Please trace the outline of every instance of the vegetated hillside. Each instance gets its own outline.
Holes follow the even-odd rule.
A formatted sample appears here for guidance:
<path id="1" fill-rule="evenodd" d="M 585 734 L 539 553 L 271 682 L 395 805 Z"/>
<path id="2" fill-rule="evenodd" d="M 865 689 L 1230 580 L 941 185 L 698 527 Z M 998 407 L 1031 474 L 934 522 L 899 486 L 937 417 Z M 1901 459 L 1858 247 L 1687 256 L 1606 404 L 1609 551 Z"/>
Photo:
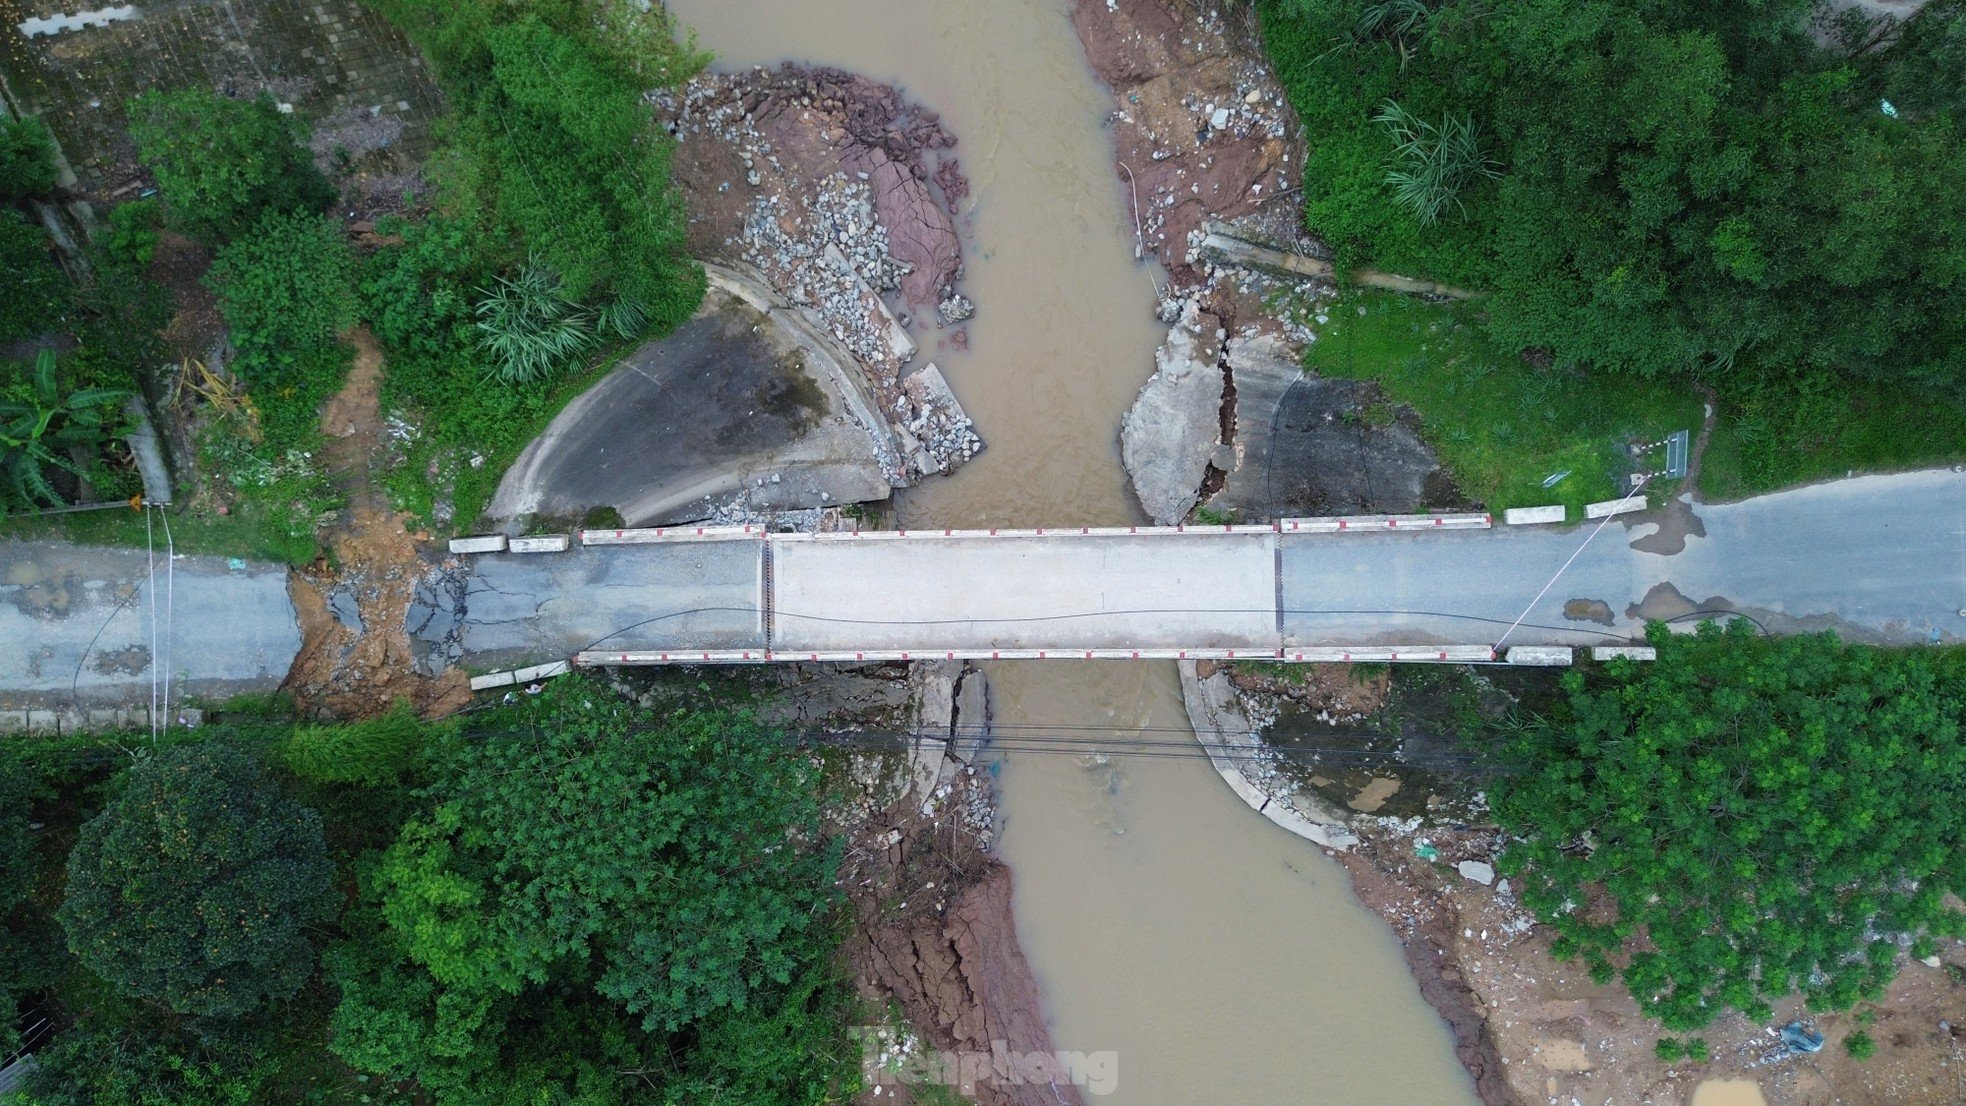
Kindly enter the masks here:
<path id="1" fill-rule="evenodd" d="M 1966 195 L 1944 183 L 1966 179 L 1959 59 L 1966 54 L 1966 2 L 1941 0 L 1900 26 L 1846 13 L 1811 29 L 1811 0 L 1723 6 L 1688 0 L 1533 0 L 1505 5 L 1474 0 L 1264 0 L 1265 42 L 1303 120 L 1309 148 L 1304 200 L 1307 224 L 1348 263 L 1403 270 L 1485 290 L 1486 328 L 1501 345 L 1597 372 L 1692 376 L 1715 387 L 1744 431 L 1744 485 L 1763 486 L 1799 471 L 1774 455 L 1782 451 L 1834 455 L 1855 465 L 1909 463 L 1921 450 L 1873 435 L 1844 441 L 1845 394 L 1865 397 L 1855 419 L 1957 399 L 1966 386 Z"/>

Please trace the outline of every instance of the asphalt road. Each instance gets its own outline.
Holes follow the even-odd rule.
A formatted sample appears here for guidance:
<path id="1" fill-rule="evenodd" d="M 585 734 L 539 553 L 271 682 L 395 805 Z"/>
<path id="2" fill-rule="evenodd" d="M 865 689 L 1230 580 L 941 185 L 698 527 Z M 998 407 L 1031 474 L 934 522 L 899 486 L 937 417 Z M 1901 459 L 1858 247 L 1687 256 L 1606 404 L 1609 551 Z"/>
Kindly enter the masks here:
<path id="1" fill-rule="evenodd" d="M 1966 476 L 1943 470 L 1838 481 L 1732 504 L 1628 516 L 1602 526 L 1322 535 L 1239 534 L 774 540 L 773 644 L 776 649 L 1268 648 L 1286 645 L 1494 644 L 1594 644 L 1636 638 L 1648 617 L 1692 621 L 1703 613 L 1739 613 L 1778 633 L 1830 628 L 1853 640 L 1903 644 L 1966 641 Z M 0 708 L 144 703 L 167 648 L 178 693 L 212 697 L 279 686 L 301 642 L 282 567 L 179 557 L 168 590 L 162 557 L 154 594 L 144 552 L 0 541 Z M 467 664 L 492 668 L 564 658 L 581 649 L 757 650 L 765 647 L 765 542 L 753 539 L 581 548 L 562 554 L 476 556 L 464 589 L 461 637 Z"/>
<path id="2" fill-rule="evenodd" d="M 0 541 L 0 704 L 46 708 L 148 702 L 153 679 L 170 670 L 174 703 L 187 694 L 213 699 L 244 691 L 273 689 L 283 681 L 300 646 L 300 631 L 288 593 L 285 567 L 187 555 L 167 562 L 160 535 L 153 589 L 150 558 L 145 551 L 72 546 L 63 543 Z"/>
<path id="3" fill-rule="evenodd" d="M 761 597 L 764 542 L 750 539 L 574 548 L 565 554 L 496 554 L 473 557 L 464 599 L 463 642 L 467 664 L 496 668 L 562 660 L 583 648 L 642 647 L 652 641 L 676 649 L 761 649 L 765 645 Z"/>

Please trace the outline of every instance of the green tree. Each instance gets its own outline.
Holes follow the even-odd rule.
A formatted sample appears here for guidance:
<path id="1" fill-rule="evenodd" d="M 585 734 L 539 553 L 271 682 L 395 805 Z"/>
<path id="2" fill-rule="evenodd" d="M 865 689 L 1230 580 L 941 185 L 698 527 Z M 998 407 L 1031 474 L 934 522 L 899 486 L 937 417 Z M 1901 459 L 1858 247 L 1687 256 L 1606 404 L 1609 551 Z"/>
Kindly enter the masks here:
<path id="1" fill-rule="evenodd" d="M 90 970 L 132 996 L 158 1002 L 182 1014 L 234 1018 L 295 993 L 311 974 L 313 958 L 308 929 L 333 914 L 329 889 L 332 867 L 327 857 L 320 818 L 311 810 L 282 797 L 255 759 L 232 745 L 215 743 L 158 750 L 127 768 L 116 800 L 82 828 L 68 863 L 68 891 L 58 915 L 73 952 Z"/>
<path id="2" fill-rule="evenodd" d="M 335 1015 L 334 1048 L 349 1064 L 396 1078 L 414 1078 L 441 1103 L 491 1101 L 515 1084 L 595 1103 L 623 1101 L 630 1089 L 619 1073 L 639 1070 L 659 1088 L 752 1088 L 748 1103 L 807 1101 L 843 1074 L 805 1047 L 841 1038 L 832 1013 L 839 994 L 829 972 L 838 895 L 831 882 L 837 853 L 823 842 L 812 767 L 743 718 L 707 713 L 679 714 L 647 727 L 627 704 L 591 682 L 568 677 L 489 727 L 432 743 L 434 810 L 410 824 L 364 878 L 374 911 L 364 932 L 329 958 L 344 998 Z M 739 1057 L 699 1051 L 712 1038 L 724 1043 L 769 1038 L 788 1047 Z"/>
<path id="3" fill-rule="evenodd" d="M 669 169 L 674 140 L 653 126 L 641 99 L 650 79 L 679 84 L 702 66 L 702 54 L 674 41 L 668 19 L 637 12 L 617 1 L 555 0 L 519 7 L 482 0 L 389 0 L 384 9 L 427 53 L 457 113 L 447 170 L 454 209 L 485 224 L 479 233 L 488 240 L 516 239 L 527 256 L 558 278 L 567 300 L 605 311 L 606 319 L 664 333 L 688 318 L 704 295 L 705 274 L 688 255 L 684 211 Z"/>
<path id="4" fill-rule="evenodd" d="M 1759 639 L 1739 620 L 1725 630 L 1708 622 L 1691 636 L 1650 629 L 1659 660 L 1643 668 L 1620 661 L 1602 682 L 1566 676 L 1567 710 L 1521 729 L 1506 748 L 1514 772 L 1490 792 L 1499 821 L 1523 839 L 1501 857 L 1501 871 L 1523 881 L 1523 902 L 1556 929 L 1559 956 L 1582 955 L 1595 966 L 1614 963 L 1640 1007 L 1674 1030 L 1699 1029 L 1730 1008 L 1765 1019 L 1774 1000 L 1801 991 L 1815 1009 L 1843 1009 L 1882 992 L 1895 972 L 1900 950 L 1893 937 L 1966 933 L 1965 919 L 1945 901 L 1966 876 L 1966 863 L 1950 844 L 1966 826 L 1966 804 L 1956 784 L 1966 769 L 1961 730 L 1966 691 L 1966 656 L 1947 650 L 1891 650 L 1843 644 L 1830 634 Z"/>
<path id="5" fill-rule="evenodd" d="M 53 137 L 44 123 L 33 117 L 12 118 L 0 116 L 0 202 L 10 203 L 52 192 L 59 180 Z"/>
<path id="6" fill-rule="evenodd" d="M 271 97 L 263 94 L 252 102 L 230 99 L 207 90 L 149 91 L 132 102 L 130 130 L 143 164 L 152 171 L 173 223 L 190 235 L 215 244 L 245 234 L 266 213 L 320 214 L 334 202 L 334 192 L 304 146 L 306 127 L 295 117 L 282 113 Z"/>
<path id="7" fill-rule="evenodd" d="M 129 392 L 106 388 L 66 389 L 58 374 L 56 352 L 44 348 L 31 369 L 17 368 L 18 376 L 0 387 L 0 473 L 4 473 L 5 485 L 0 488 L 0 515 L 9 509 L 60 505 L 63 501 L 54 484 L 55 474 L 63 472 L 79 477 L 87 477 L 91 467 L 74 459 L 73 451 L 92 456 L 121 431 L 124 424 L 120 408 Z"/>
<path id="8" fill-rule="evenodd" d="M 276 1066 L 260 1043 L 220 1029 L 201 1033 L 122 1025 L 92 1014 L 58 1035 L 35 1054 L 36 1067 L 10 1106 L 244 1106 L 269 1100 L 260 1090 Z"/>

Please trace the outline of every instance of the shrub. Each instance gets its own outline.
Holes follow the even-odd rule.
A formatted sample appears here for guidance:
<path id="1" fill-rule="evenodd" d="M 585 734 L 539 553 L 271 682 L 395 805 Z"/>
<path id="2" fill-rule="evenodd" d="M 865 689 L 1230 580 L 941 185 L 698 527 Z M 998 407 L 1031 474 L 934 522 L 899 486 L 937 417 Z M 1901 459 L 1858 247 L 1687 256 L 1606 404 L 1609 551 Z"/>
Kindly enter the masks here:
<path id="1" fill-rule="evenodd" d="M 529 262 L 516 278 L 498 278 L 489 289 L 480 289 L 482 297 L 476 308 L 480 347 L 490 360 L 489 371 L 494 380 L 507 385 L 529 384 L 559 371 L 595 345 L 594 317 L 566 296 L 558 279 L 538 264 Z"/>
<path id="2" fill-rule="evenodd" d="M 1677 1061 L 1686 1055 L 1686 1047 L 1684 1042 L 1678 1038 L 1669 1037 L 1659 1039 L 1655 1045 L 1655 1055 L 1661 1060 L 1669 1063 Z"/>
<path id="3" fill-rule="evenodd" d="M 297 991 L 313 971 L 309 928 L 332 915 L 329 887 L 332 871 L 318 814 L 281 796 L 252 757 L 228 744 L 166 748 L 136 762 L 124 773 L 120 793 L 103 812 L 83 826 L 68 862 L 68 892 L 57 914 L 72 950 L 87 968 L 127 994 L 161 1003 L 182 1014 L 235 1018 Z"/>
<path id="4" fill-rule="evenodd" d="M 10 203 L 52 192 L 58 183 L 59 172 L 55 157 L 56 150 L 52 135 L 44 123 L 33 117 L 11 118 L 0 116 L 0 202 Z"/>
<path id="5" fill-rule="evenodd" d="M 206 281 L 221 297 L 221 308 L 240 356 L 236 366 L 249 381 L 276 381 L 309 351 L 334 344 L 340 331 L 351 324 L 356 314 L 352 288 L 353 258 L 340 227 L 320 215 L 273 213 L 256 222 L 251 234 L 219 250 Z"/>
<path id="6" fill-rule="evenodd" d="M 18 379 L 0 384 L 0 474 L 4 474 L 5 486 L 0 488 L 0 515 L 10 508 L 57 506 L 63 502 L 52 480 L 61 471 L 84 478 L 93 476 L 93 465 L 75 460 L 75 453 L 92 458 L 125 427 L 120 407 L 128 392 L 112 389 L 76 389 L 65 387 L 57 371 L 57 359 L 53 350 L 42 349 L 32 369 Z"/>
<path id="7" fill-rule="evenodd" d="M 305 149 L 305 126 L 293 116 L 282 113 L 268 94 L 249 101 L 233 100 L 207 90 L 149 91 L 132 102 L 130 129 L 142 163 L 152 171 L 173 223 L 190 235 L 215 244 L 246 234 L 266 213 L 317 214 L 330 207 L 336 195 Z"/>
<path id="8" fill-rule="evenodd" d="M 57 329 L 70 306 L 71 293 L 68 279 L 52 257 L 49 237 L 42 227 L 17 211 L 0 208 L 0 344 L 34 337 Z"/>
<path id="9" fill-rule="evenodd" d="M 425 740 L 424 726 L 407 700 L 398 700 L 386 715 L 372 720 L 338 724 L 308 725 L 297 727 L 289 739 L 286 750 L 289 767 L 299 776 L 320 782 L 376 785 L 397 778 L 417 760 Z"/>
<path id="10" fill-rule="evenodd" d="M 258 1091 L 275 1066 L 253 1042 L 233 1033 L 208 1031 L 203 1033 L 114 1024 L 96 1013 L 58 1035 L 35 1055 L 36 1066 L 25 1082 L 18 1106 L 244 1106 L 269 1100 Z"/>
<path id="11" fill-rule="evenodd" d="M 1844 1046 L 1848 1054 L 1859 1062 L 1865 1062 L 1874 1056 L 1877 1047 L 1875 1041 L 1866 1030 L 1858 1030 L 1845 1038 Z"/>
<path id="12" fill-rule="evenodd" d="M 424 354 L 438 354 L 469 344 L 473 314 L 468 290 L 485 281 L 487 264 L 477 237 L 468 224 L 442 215 L 418 222 L 391 217 L 377 224 L 378 233 L 400 237 L 400 243 L 381 248 L 364 264 L 361 285 L 364 313 L 378 338 L 389 347 Z"/>
<path id="13" fill-rule="evenodd" d="M 162 223 L 162 209 L 155 199 L 141 199 L 120 204 L 110 210 L 108 220 L 112 231 L 106 248 L 112 257 L 140 266 L 149 266 L 160 238 L 158 231 Z"/>

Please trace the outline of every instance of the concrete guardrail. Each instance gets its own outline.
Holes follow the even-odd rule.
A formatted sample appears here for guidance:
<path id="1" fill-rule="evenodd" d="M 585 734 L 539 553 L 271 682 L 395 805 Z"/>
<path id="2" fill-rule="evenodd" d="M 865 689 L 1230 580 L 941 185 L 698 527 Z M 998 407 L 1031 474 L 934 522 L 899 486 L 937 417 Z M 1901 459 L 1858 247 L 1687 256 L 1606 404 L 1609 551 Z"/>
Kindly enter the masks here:
<path id="1" fill-rule="evenodd" d="M 1600 519 L 1617 515 L 1645 510 L 1648 505 L 1646 497 L 1640 494 L 1616 500 L 1599 502 L 1586 505 L 1586 518 L 1591 519 Z"/>
<path id="2" fill-rule="evenodd" d="M 507 537 L 502 534 L 461 537 L 449 539 L 449 549 L 451 553 L 468 554 L 503 552 L 507 547 Z"/>
<path id="3" fill-rule="evenodd" d="M 523 554 L 563 552 L 570 547 L 570 537 L 565 534 L 512 537 L 508 541 L 508 552 Z"/>
<path id="4" fill-rule="evenodd" d="M 1517 646 L 1506 649 L 1506 659 L 1508 664 L 1523 666 L 1570 666 L 1574 661 L 1574 650 L 1566 646 Z"/>
<path id="5" fill-rule="evenodd" d="M 0 711 L 0 733 L 18 733 L 51 736 L 66 733 L 95 732 L 123 730 L 148 730 L 151 726 L 151 713 L 147 706 L 133 709 L 115 708 L 9 709 Z M 165 720 L 165 727 L 195 728 L 203 723 L 204 711 L 196 708 L 177 708 Z"/>
<path id="6" fill-rule="evenodd" d="M 1567 521 L 1567 509 L 1565 505 L 1558 504 L 1548 506 L 1509 508 L 1503 513 L 1506 525 L 1517 525 L 1563 523 Z"/>
<path id="7" fill-rule="evenodd" d="M 1604 661 L 1623 658 L 1638 661 L 1655 661 L 1657 657 L 1657 649 L 1649 646 L 1600 646 L 1591 648 L 1593 660 Z"/>
<path id="8" fill-rule="evenodd" d="M 944 660 L 1240 660 L 1303 663 L 1387 662 L 1392 663 L 1481 663 L 1496 659 L 1490 646 L 1396 645 L 1324 648 L 1265 649 L 1260 648 L 1128 649 L 1106 648 L 1076 649 L 828 650 L 587 650 L 576 654 L 571 661 L 575 667 L 591 667 L 788 662 L 853 663 Z"/>
<path id="9" fill-rule="evenodd" d="M 571 670 L 568 661 L 557 661 L 545 664 L 512 670 L 489 673 L 471 677 L 470 688 L 475 691 L 526 684 L 566 674 Z"/>

